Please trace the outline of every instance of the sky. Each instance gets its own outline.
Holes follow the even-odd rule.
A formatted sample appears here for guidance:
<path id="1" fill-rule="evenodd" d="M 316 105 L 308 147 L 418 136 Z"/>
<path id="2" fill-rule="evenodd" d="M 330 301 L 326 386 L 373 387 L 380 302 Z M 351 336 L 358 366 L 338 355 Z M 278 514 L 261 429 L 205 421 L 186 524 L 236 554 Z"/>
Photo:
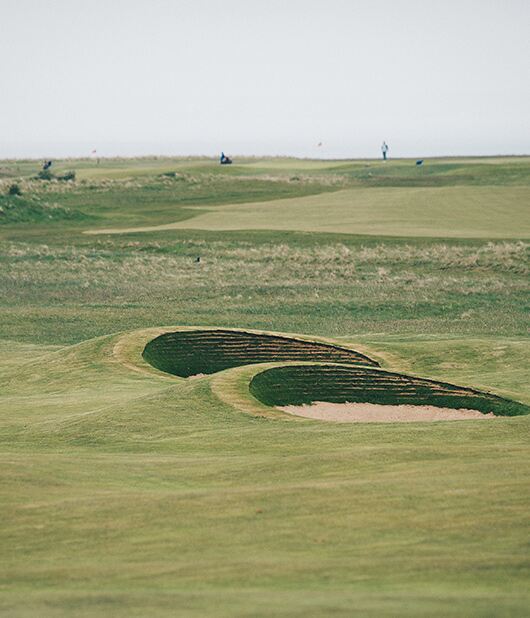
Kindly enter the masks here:
<path id="1" fill-rule="evenodd" d="M 530 0 L 188 0 L 0 0 L 0 157 L 88 156 L 95 148 L 99 156 L 172 155 L 216 155 L 222 150 L 233 155 L 287 155 L 329 158 L 377 157 L 383 140 L 389 144 L 391 157 L 411 156 L 530 154 Z"/>

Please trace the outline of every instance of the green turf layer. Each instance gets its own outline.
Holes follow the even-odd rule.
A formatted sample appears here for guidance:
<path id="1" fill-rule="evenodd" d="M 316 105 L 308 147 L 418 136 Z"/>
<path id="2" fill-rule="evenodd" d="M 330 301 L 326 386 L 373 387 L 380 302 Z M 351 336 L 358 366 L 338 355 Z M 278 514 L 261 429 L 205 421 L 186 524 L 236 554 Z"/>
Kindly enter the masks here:
<path id="1" fill-rule="evenodd" d="M 147 344 L 143 352 L 143 358 L 157 369 L 182 377 L 187 377 L 198 374 L 211 374 L 231 367 L 275 361 L 294 361 L 339 362 L 355 364 L 378 366 L 377 362 L 355 351 L 326 344 L 278 336 L 226 330 L 202 330 L 196 331 L 166 333 L 154 339 Z"/>
<path id="2" fill-rule="evenodd" d="M 250 392 L 261 402 L 271 406 L 301 405 L 319 401 L 338 403 L 355 402 L 394 405 L 429 405 L 457 409 L 471 409 L 486 413 L 492 412 L 500 416 L 515 416 L 528 414 L 530 410 L 528 406 L 487 393 L 446 383 L 433 381 L 390 372 L 361 367 L 349 367 L 330 365 L 305 365 L 301 366 L 287 366 L 266 370 L 256 375 L 249 384 Z"/>
<path id="3" fill-rule="evenodd" d="M 61 222 L 90 222 L 92 218 L 81 211 L 38 199 L 34 196 L 26 197 L 0 195 L 0 225 L 12 223 L 28 223 L 45 224 Z"/>

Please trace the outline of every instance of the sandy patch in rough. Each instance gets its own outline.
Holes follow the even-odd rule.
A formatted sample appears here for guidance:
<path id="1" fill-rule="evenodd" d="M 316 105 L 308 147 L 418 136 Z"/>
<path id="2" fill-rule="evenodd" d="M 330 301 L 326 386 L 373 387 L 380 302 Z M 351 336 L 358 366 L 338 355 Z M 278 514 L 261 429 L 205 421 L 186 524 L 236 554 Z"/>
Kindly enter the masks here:
<path id="1" fill-rule="evenodd" d="M 476 410 L 443 408 L 432 406 L 400 405 L 386 405 L 366 403 L 343 403 L 315 402 L 309 405 L 293 406 L 278 406 L 278 408 L 290 414 L 311 419 L 339 422 L 404 422 L 447 421 L 497 418 L 493 413 L 484 414 Z"/>

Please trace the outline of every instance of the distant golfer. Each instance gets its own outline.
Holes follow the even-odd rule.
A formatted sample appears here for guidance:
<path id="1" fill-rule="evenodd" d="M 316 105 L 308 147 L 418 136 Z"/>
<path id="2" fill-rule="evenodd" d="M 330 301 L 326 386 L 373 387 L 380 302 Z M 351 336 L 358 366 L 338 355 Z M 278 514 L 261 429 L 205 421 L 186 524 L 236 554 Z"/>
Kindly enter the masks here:
<path id="1" fill-rule="evenodd" d="M 383 158 L 384 161 L 388 160 L 387 159 L 387 155 L 389 148 L 389 147 L 384 140 L 381 147 Z"/>

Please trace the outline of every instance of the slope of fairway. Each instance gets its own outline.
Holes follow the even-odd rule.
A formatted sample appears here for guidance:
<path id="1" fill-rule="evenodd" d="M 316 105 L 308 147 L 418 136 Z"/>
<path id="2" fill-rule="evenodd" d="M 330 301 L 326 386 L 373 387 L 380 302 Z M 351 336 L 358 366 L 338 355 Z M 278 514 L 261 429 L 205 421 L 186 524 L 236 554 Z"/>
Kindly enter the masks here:
<path id="1" fill-rule="evenodd" d="M 294 230 L 312 232 L 329 232 L 374 235 L 461 238 L 530 238 L 530 191 L 529 187 L 457 186 L 420 188 L 401 187 L 381 188 L 356 188 L 304 197 L 253 203 L 220 206 L 206 212 L 200 207 L 196 216 L 184 221 L 155 226 L 91 230 L 86 233 L 117 233 L 148 232 L 173 229 L 232 230 Z"/>
<path id="2" fill-rule="evenodd" d="M 528 417 L 478 422 L 346 426 L 291 418 L 287 423 L 242 413 L 216 396 L 212 382 L 242 368 L 188 381 L 134 371 L 125 362 L 141 363 L 142 333 L 131 333 L 122 358 L 115 355 L 123 336 L 103 337 L 55 351 L 31 362 L 21 349 L 21 364 L 2 374 L 0 427 L 2 480 L 0 499 L 2 521 L 0 579 L 2 586 L 0 614 L 23 617 L 90 616 L 138 617 L 143 616 L 241 617 L 296 616 L 352 616 L 352 606 L 360 616 L 445 616 L 524 615 L 529 601 L 526 570 Z"/>

